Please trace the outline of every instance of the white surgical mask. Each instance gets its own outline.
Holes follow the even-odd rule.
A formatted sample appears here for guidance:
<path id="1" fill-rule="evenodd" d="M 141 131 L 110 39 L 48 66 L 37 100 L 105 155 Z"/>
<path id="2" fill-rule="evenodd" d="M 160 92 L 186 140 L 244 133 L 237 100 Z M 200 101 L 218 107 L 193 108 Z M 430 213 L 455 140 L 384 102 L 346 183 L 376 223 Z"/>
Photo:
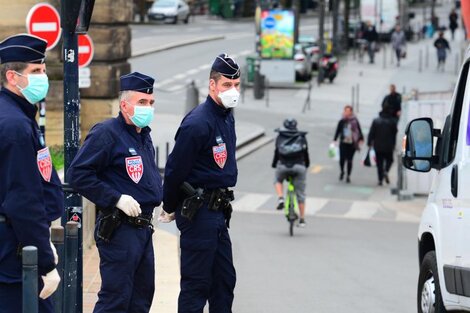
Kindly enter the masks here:
<path id="1" fill-rule="evenodd" d="M 236 88 L 232 88 L 223 92 L 219 92 L 218 96 L 221 100 L 224 107 L 228 109 L 230 108 L 234 108 L 237 106 L 240 94 Z"/>

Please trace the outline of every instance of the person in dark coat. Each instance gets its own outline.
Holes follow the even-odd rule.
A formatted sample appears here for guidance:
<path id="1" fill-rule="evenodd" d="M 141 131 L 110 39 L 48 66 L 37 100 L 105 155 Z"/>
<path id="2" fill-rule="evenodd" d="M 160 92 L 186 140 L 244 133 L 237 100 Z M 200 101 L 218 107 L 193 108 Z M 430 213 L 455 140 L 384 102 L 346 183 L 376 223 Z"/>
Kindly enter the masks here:
<path id="1" fill-rule="evenodd" d="M 306 175 L 310 162 L 308 150 L 308 144 L 305 137 L 306 132 L 297 130 L 297 121 L 291 117 L 282 122 L 284 127 L 276 130 L 279 134 L 276 139 L 274 156 L 271 167 L 276 169 L 274 183 L 276 192 L 278 196 L 278 204 L 277 209 L 280 210 L 284 208 L 283 185 L 283 181 L 287 179 L 290 175 L 293 180 L 292 182 L 294 186 L 299 206 L 299 227 L 305 227 L 305 203 L 306 197 L 305 193 L 306 183 Z M 289 153 L 285 153 L 281 145 L 290 143 Z"/>
<path id="2" fill-rule="evenodd" d="M 396 145 L 397 125 L 395 118 L 386 112 L 382 111 L 377 118 L 374 119 L 370 128 L 367 145 L 374 148 L 376 156 L 378 179 L 378 184 L 380 187 L 383 183 L 383 179 L 388 185 L 390 182 L 388 175 L 390 169 L 393 163 L 393 153 Z"/>
<path id="3" fill-rule="evenodd" d="M 451 31 L 452 40 L 454 40 L 455 35 L 455 31 L 458 27 L 458 14 L 457 14 L 455 9 L 452 9 L 452 10 L 449 16 L 449 27 Z"/>
<path id="4" fill-rule="evenodd" d="M 39 299 L 38 308 L 39 313 L 54 313 L 54 308 L 51 296 L 58 286 L 60 279 L 56 266 L 58 259 L 53 246 L 50 242 L 50 223 L 63 215 L 64 209 L 64 202 L 61 182 L 53 165 L 50 151 L 36 122 L 37 103 L 46 97 L 49 87 L 49 82 L 46 74 L 45 53 L 47 42 L 39 37 L 24 34 L 9 37 L 0 43 L 0 68 L 2 87 L 0 91 L 0 169 L 1 176 L 0 189 L 0 313 L 22 313 L 22 262 L 20 252 L 24 246 L 35 246 L 37 250 Z"/>
<path id="5" fill-rule="evenodd" d="M 343 117 L 338 123 L 333 141 L 339 140 L 339 150 L 340 158 L 339 162 L 340 166 L 340 175 L 339 180 L 344 180 L 344 165 L 347 163 L 346 182 L 350 184 L 350 179 L 353 163 L 353 158 L 356 151 L 360 149 L 360 145 L 363 141 L 363 136 L 359 121 L 353 112 L 353 107 L 349 105 L 345 105 L 343 113 Z"/>
<path id="6" fill-rule="evenodd" d="M 155 151 L 150 135 L 151 130 L 148 126 L 154 117 L 154 96 L 153 92 L 154 78 L 135 72 L 120 77 L 120 111 L 118 116 L 97 124 L 91 129 L 82 146 L 67 171 L 71 187 L 96 205 L 98 212 L 95 229 L 95 239 L 100 257 L 101 286 L 93 312 L 148 313 L 152 303 L 155 287 L 154 252 L 152 238 L 153 231 L 152 220 L 154 208 L 160 205 L 162 198 L 162 181 L 155 163 Z"/>
<path id="7" fill-rule="evenodd" d="M 363 32 L 363 37 L 367 42 L 367 46 L 369 58 L 369 63 L 374 63 L 375 52 L 378 39 L 378 34 L 375 27 L 370 21 L 368 21 L 365 28 Z"/>
<path id="8" fill-rule="evenodd" d="M 396 91 L 396 87 L 393 83 L 390 86 L 390 93 L 386 96 L 384 98 L 382 102 L 382 111 L 389 115 L 390 116 L 396 118 L 397 123 L 401 113 L 401 106 L 402 98 L 401 94 Z"/>
<path id="9" fill-rule="evenodd" d="M 444 33 L 445 32 L 441 31 L 439 33 L 439 37 L 435 40 L 434 45 L 436 49 L 437 53 L 438 64 L 437 67 L 438 70 L 441 69 L 441 71 L 444 71 L 446 58 L 448 49 L 450 52 L 450 47 L 449 43 L 444 37 Z"/>
<path id="10" fill-rule="evenodd" d="M 209 94 L 203 103 L 197 106 L 185 116 L 175 136 L 175 144 L 165 167 L 163 209 L 160 220 L 169 222 L 174 219 L 180 232 L 181 260 L 180 264 L 181 278 L 181 289 L 178 300 L 178 313 L 202 313 L 207 302 L 209 305 L 209 312 L 226 313 L 232 312 L 236 274 L 233 264 L 231 239 L 228 230 L 232 208 L 230 202 L 234 199 L 233 191 L 228 188 L 236 186 L 238 174 L 236 155 L 236 138 L 233 108 L 237 106 L 240 93 L 240 67 L 228 54 L 220 54 L 214 60 L 209 76 Z"/>

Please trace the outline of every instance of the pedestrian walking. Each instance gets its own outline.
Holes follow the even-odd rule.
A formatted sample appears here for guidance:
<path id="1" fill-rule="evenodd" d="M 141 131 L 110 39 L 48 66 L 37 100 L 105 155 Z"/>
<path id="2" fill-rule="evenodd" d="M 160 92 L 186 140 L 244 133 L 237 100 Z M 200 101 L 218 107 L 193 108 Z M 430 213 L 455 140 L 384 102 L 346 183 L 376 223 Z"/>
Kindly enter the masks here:
<path id="1" fill-rule="evenodd" d="M 388 174 L 393 162 L 393 154 L 396 142 L 397 125 L 395 117 L 386 112 L 381 111 L 378 117 L 374 119 L 370 128 L 368 136 L 368 146 L 374 148 L 376 156 L 376 161 L 378 176 L 378 185 L 382 186 L 384 180 L 388 185 L 390 182 Z"/>
<path id="2" fill-rule="evenodd" d="M 458 15 L 456 12 L 455 7 L 451 12 L 449 16 L 449 27 L 451 31 L 452 40 L 454 40 L 455 35 L 455 31 L 458 27 Z"/>
<path id="3" fill-rule="evenodd" d="M 364 139 L 359 121 L 353 112 L 353 107 L 347 104 L 344 108 L 342 118 L 338 123 L 334 137 L 334 141 L 339 141 L 339 150 L 340 158 L 339 162 L 340 168 L 340 173 L 339 180 L 342 181 L 345 175 L 344 167 L 345 163 L 347 165 L 346 180 L 347 184 L 351 182 L 350 177 L 352 172 L 353 162 L 353 158 L 356 151 L 360 150 L 360 146 Z"/>
<path id="4" fill-rule="evenodd" d="M 444 37 L 444 33 L 445 32 L 441 31 L 439 33 L 439 37 L 435 40 L 434 45 L 436 49 L 437 53 L 438 64 L 437 67 L 438 71 L 440 68 L 442 72 L 445 68 L 445 63 L 448 49 L 450 52 L 450 46 L 448 42 Z"/>
<path id="5" fill-rule="evenodd" d="M 276 139 L 274 156 L 272 163 L 272 167 L 276 169 L 275 176 L 275 189 L 278 196 L 278 204 L 277 209 L 281 211 L 284 207 L 284 198 L 283 181 L 288 179 L 288 177 L 292 177 L 293 182 L 299 206 L 299 227 L 305 227 L 305 203 L 306 197 L 305 193 L 306 183 L 306 176 L 307 170 L 310 164 L 307 140 L 305 136 L 307 132 L 297 130 L 297 120 L 290 118 L 283 122 L 283 128 L 275 130 L 280 134 Z"/>
<path id="6" fill-rule="evenodd" d="M 369 58 L 369 63 L 373 64 L 376 50 L 376 47 L 378 39 L 378 34 L 375 27 L 370 21 L 368 21 L 365 29 L 363 32 L 363 39 L 365 39 L 367 43 L 367 47 Z"/>
<path id="7" fill-rule="evenodd" d="M 390 93 L 384 97 L 383 101 L 382 102 L 382 112 L 384 112 L 389 116 L 395 119 L 396 119 L 397 124 L 401 113 L 401 106 L 402 98 L 401 94 L 396 91 L 396 86 L 392 83 L 389 88 L 390 88 Z"/>
<path id="8" fill-rule="evenodd" d="M 148 126 L 154 117 L 154 96 L 153 92 L 154 78 L 135 72 L 120 77 L 120 111 L 117 117 L 105 121 L 94 126 L 86 138 L 83 145 L 72 162 L 67 173 L 73 188 L 96 205 L 98 212 L 95 229 L 95 239 L 100 257 L 101 288 L 98 294 L 98 299 L 93 312 L 133 312 L 140 313 L 149 312 L 154 294 L 155 283 L 152 216 L 154 208 L 160 204 L 162 199 L 162 181 L 155 163 L 155 152 L 150 135 L 151 130 Z"/>
<path id="9" fill-rule="evenodd" d="M 175 218 L 177 226 L 180 231 L 181 263 L 181 289 L 178 301 L 178 313 L 202 313 L 207 301 L 209 305 L 209 312 L 225 313 L 232 312 L 232 305 L 236 280 L 235 269 L 233 265 L 231 242 L 228 230 L 232 208 L 230 203 L 233 199 L 233 191 L 227 188 L 235 186 L 237 179 L 235 120 L 233 114 L 233 109 L 238 104 L 240 84 L 240 67 L 228 54 L 220 54 L 214 60 L 209 77 L 209 94 L 205 101 L 185 116 L 175 136 L 175 144 L 166 164 L 164 182 L 164 202 L 161 220 L 170 221 Z"/>
<path id="10" fill-rule="evenodd" d="M 38 249 L 39 299 L 39 313 L 54 313 L 54 307 L 50 295 L 55 291 L 60 281 L 56 267 L 58 260 L 54 247 L 50 242 L 50 223 L 63 215 L 64 206 L 61 182 L 53 165 L 50 152 L 36 122 L 37 103 L 46 97 L 49 86 L 45 62 L 46 41 L 35 36 L 24 34 L 19 34 L 7 38 L 0 43 L 0 71 L 2 86 L 0 93 L 0 172 L 2 176 L 0 186 L 0 313 L 15 313 L 22 312 L 22 270 L 21 249 L 26 246 L 34 246 Z"/>
<path id="11" fill-rule="evenodd" d="M 394 49 L 397 60 L 397 67 L 399 67 L 401 58 L 407 57 L 406 56 L 406 37 L 404 32 L 400 27 L 398 24 L 391 36 L 391 44 L 393 49 Z"/>

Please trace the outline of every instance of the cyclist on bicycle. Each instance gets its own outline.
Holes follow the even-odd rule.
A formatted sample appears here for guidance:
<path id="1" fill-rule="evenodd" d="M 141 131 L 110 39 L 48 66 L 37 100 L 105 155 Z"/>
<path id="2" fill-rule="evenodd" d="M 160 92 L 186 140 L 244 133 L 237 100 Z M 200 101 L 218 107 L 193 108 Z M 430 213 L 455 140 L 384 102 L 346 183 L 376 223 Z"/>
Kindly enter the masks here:
<path id="1" fill-rule="evenodd" d="M 305 224 L 305 198 L 306 176 L 306 171 L 310 164 L 307 141 L 305 137 L 306 132 L 298 131 L 297 126 L 297 120 L 290 118 L 284 121 L 283 128 L 274 130 L 279 133 L 277 138 L 272 167 L 276 168 L 275 177 L 275 189 L 279 198 L 278 203 L 277 210 L 281 210 L 284 206 L 283 187 L 283 181 L 292 176 L 293 183 L 296 193 L 299 206 L 299 211 L 300 215 L 299 226 L 304 228 Z"/>

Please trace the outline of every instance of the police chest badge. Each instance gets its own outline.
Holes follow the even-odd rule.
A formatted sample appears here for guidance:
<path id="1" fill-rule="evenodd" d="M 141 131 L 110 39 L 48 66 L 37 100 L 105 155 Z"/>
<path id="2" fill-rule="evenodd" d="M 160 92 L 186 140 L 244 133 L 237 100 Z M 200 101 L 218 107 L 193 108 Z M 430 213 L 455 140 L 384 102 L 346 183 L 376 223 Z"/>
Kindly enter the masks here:
<path id="1" fill-rule="evenodd" d="M 144 170 L 141 156 L 135 156 L 133 157 L 129 157 L 125 159 L 126 169 L 129 176 L 136 184 L 139 183 L 140 179 L 142 178 Z"/>
<path id="2" fill-rule="evenodd" d="M 45 181 L 50 182 L 52 171 L 52 161 L 50 153 L 48 147 L 42 149 L 37 152 L 37 164 L 41 175 Z"/>
<path id="3" fill-rule="evenodd" d="M 214 146 L 212 147 L 213 157 L 218 166 L 223 169 L 227 159 L 227 152 L 226 145 L 225 143 L 221 143 L 216 146 Z"/>

